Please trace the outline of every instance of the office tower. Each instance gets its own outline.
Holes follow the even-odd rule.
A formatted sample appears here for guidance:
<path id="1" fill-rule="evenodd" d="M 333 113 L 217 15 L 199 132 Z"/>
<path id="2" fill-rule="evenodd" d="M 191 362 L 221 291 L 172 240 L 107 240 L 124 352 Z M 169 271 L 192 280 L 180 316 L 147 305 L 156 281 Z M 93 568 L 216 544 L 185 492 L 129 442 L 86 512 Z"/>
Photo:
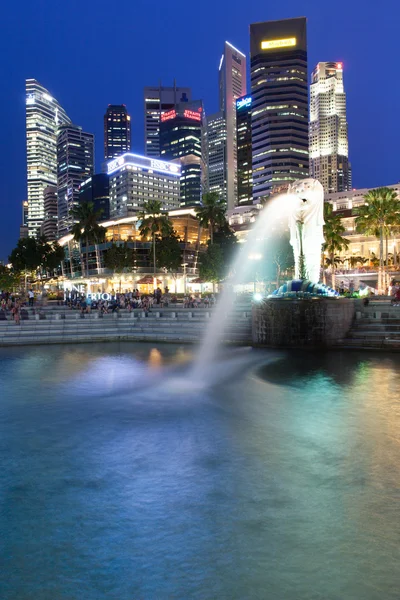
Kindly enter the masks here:
<path id="1" fill-rule="evenodd" d="M 163 113 L 172 110 L 176 104 L 191 101 L 191 88 L 185 87 L 176 87 L 175 81 L 173 87 L 165 87 L 161 86 L 155 87 L 144 87 L 144 94 L 145 132 L 145 155 L 151 157 L 156 158 L 160 156 L 159 135 L 160 118 Z"/>
<path id="2" fill-rule="evenodd" d="M 104 158 L 107 160 L 117 157 L 131 150 L 131 118 L 127 111 L 126 105 L 122 104 L 123 105 L 108 105 L 106 113 L 104 116 Z"/>
<path id="3" fill-rule="evenodd" d="M 28 226 L 28 201 L 24 200 L 22 204 L 22 221 L 20 227 L 19 237 L 24 238 L 28 237 L 29 233 Z"/>
<path id="4" fill-rule="evenodd" d="M 81 204 L 85 202 L 92 202 L 94 206 L 94 210 L 100 213 L 100 221 L 107 221 L 110 217 L 110 205 L 109 182 L 109 176 L 105 173 L 98 173 L 87 179 L 80 185 L 79 194 L 79 203 Z"/>
<path id="5" fill-rule="evenodd" d="M 204 169 L 203 156 L 203 106 L 201 101 L 193 101 L 186 103 L 178 104 L 172 109 L 162 114 L 160 120 L 160 154 L 162 159 L 179 163 L 181 167 L 180 188 L 180 200 L 181 206 L 192 206 L 200 204 L 203 186 Z"/>
<path id="6" fill-rule="evenodd" d="M 57 190 L 57 186 L 48 186 L 44 191 L 44 219 L 41 226 L 41 235 L 44 235 L 47 241 L 54 241 L 57 239 L 58 225 L 58 211 Z"/>
<path id="7" fill-rule="evenodd" d="M 309 172 L 308 135 L 308 95 L 306 18 L 297 18 L 284 20 L 250 24 L 251 74 L 253 199 L 258 200 L 265 199 L 272 194 L 286 190 L 291 181 L 307 177 Z"/>
<path id="8" fill-rule="evenodd" d="M 236 115 L 237 137 L 237 168 L 238 204 L 248 204 L 252 203 L 252 100 L 251 96 L 244 96 L 236 101 Z"/>
<path id="9" fill-rule="evenodd" d="M 149 200 L 161 201 L 163 212 L 179 208 L 180 170 L 180 165 L 134 154 L 128 153 L 107 163 L 107 172 L 109 176 L 110 194 L 110 217 L 114 218 L 131 216 L 142 210 L 145 203 Z"/>
<path id="10" fill-rule="evenodd" d="M 225 170 L 226 176 L 226 196 L 228 209 L 232 209 L 237 204 L 237 154 L 236 131 L 236 100 L 245 95 L 247 91 L 246 84 L 246 56 L 226 40 L 224 47 L 224 51 L 221 58 L 219 68 L 219 97 L 220 103 L 219 110 L 223 112 L 225 117 L 226 133 L 226 141 L 225 156 L 226 166 Z"/>
<path id="11" fill-rule="evenodd" d="M 28 201 L 28 227 L 30 236 L 36 236 L 39 232 L 44 216 L 44 190 L 48 185 L 57 185 L 57 132 L 59 126 L 71 122 L 66 113 L 55 98 L 51 96 L 47 89 L 34 79 L 26 79 L 26 132 L 27 154 L 27 179 Z"/>
<path id="12" fill-rule="evenodd" d="M 73 209 L 79 205 L 79 189 L 82 182 L 83 182 L 93 174 L 94 164 L 94 135 L 92 134 L 83 132 L 81 127 L 70 124 L 60 126 L 57 141 L 57 185 L 58 207 L 58 236 L 60 237 L 68 233 L 74 223 L 74 218 L 72 213 Z"/>
<path id="13" fill-rule="evenodd" d="M 208 165 L 207 174 L 207 187 L 209 192 L 217 193 L 220 198 L 226 201 L 227 175 L 226 170 L 227 166 L 226 155 L 226 124 L 224 112 L 220 111 L 206 118 L 207 125 L 206 130 L 207 156 Z"/>
<path id="14" fill-rule="evenodd" d="M 310 89 L 310 114 L 309 135 L 310 175 L 321 182 L 326 193 L 346 191 L 351 190 L 351 167 L 348 156 L 348 128 L 346 114 L 346 96 L 343 85 L 343 68 L 342 63 L 328 62 L 320 62 L 313 71 Z"/>

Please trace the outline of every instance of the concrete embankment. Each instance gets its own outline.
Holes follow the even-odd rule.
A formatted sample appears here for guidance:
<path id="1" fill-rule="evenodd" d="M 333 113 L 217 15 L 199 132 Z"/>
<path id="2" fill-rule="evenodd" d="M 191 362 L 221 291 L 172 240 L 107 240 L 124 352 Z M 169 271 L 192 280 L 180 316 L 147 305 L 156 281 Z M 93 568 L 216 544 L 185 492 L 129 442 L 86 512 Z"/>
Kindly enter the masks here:
<path id="1" fill-rule="evenodd" d="M 94 341 L 137 341 L 198 343 L 210 321 L 212 309 L 154 308 L 150 313 L 145 313 L 138 309 L 130 313 L 124 310 L 117 313 L 100 316 L 96 311 L 81 318 L 80 312 L 59 307 L 49 307 L 40 311 L 28 311 L 28 320 L 22 320 L 19 326 L 13 320 L 0 321 L 0 346 L 87 342 Z M 248 304 L 244 305 L 238 304 L 228 318 L 222 342 L 236 344 L 251 344 L 251 308 Z"/>

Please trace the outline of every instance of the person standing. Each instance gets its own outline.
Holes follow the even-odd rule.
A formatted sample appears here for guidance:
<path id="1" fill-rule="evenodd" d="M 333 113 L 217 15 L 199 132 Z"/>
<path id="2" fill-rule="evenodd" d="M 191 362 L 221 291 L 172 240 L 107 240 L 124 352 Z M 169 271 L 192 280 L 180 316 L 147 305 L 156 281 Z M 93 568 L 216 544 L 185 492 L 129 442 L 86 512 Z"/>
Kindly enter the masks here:
<path id="1" fill-rule="evenodd" d="M 34 293 L 32 287 L 28 292 L 29 303 L 29 307 L 33 307 L 34 303 Z"/>

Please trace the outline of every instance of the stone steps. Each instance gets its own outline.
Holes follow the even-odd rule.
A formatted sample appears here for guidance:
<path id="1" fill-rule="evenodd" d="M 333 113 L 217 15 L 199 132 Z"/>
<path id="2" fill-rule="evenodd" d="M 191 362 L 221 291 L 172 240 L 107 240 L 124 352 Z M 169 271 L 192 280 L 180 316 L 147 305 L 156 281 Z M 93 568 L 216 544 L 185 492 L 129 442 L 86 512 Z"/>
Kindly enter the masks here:
<path id="1" fill-rule="evenodd" d="M 209 317 L 205 316 L 206 310 L 200 316 L 198 312 L 183 309 L 179 311 L 160 311 L 160 317 L 154 311 L 144 316 L 138 316 L 143 311 L 135 311 L 135 314 L 123 312 L 105 315 L 101 319 L 94 313 L 81 318 L 78 312 L 72 311 L 68 312 L 65 319 L 55 318 L 56 311 L 51 315 L 46 311 L 46 318 L 23 320 L 19 326 L 12 321 L 0 321 L 0 345 L 46 344 L 51 343 L 70 343 L 90 341 L 120 341 L 118 340 L 180 342 L 195 343 L 200 341 L 209 322 Z M 221 342 L 226 343 L 251 344 L 251 312 L 234 312 L 227 319 Z M 172 312 L 177 315 L 173 318 Z"/>

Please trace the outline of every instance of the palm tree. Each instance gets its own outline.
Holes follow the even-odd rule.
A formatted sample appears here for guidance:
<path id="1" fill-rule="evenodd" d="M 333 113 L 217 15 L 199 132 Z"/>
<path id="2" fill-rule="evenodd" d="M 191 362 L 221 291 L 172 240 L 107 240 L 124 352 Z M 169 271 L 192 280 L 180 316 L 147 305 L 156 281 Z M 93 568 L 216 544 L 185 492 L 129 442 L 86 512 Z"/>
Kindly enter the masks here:
<path id="1" fill-rule="evenodd" d="M 121 292 L 122 282 L 122 274 L 125 269 L 133 268 L 134 260 L 134 250 L 128 246 L 127 242 L 122 243 L 112 243 L 111 247 L 105 252 L 104 259 L 104 265 L 115 273 L 120 273 L 120 279 L 119 288 Z"/>
<path id="2" fill-rule="evenodd" d="M 325 203 L 324 208 L 324 218 L 325 222 L 324 227 L 324 234 L 325 242 L 323 246 L 324 251 L 328 251 L 329 264 L 331 268 L 332 276 L 332 288 L 335 288 L 335 266 L 336 268 L 335 252 L 341 252 L 349 247 L 349 241 L 341 235 L 345 232 L 345 229 L 338 214 L 334 214 L 332 205 L 328 203 Z"/>
<path id="3" fill-rule="evenodd" d="M 153 250 L 153 267 L 154 279 L 156 276 L 156 238 L 159 234 L 163 237 L 167 237 L 172 234 L 173 230 L 172 224 L 167 215 L 161 213 L 162 202 L 150 200 L 144 204 L 143 211 L 137 216 L 141 223 L 139 227 L 140 234 L 142 238 L 147 238 L 151 237 Z"/>
<path id="4" fill-rule="evenodd" d="M 223 200 L 219 198 L 218 193 L 214 192 L 208 192 L 202 195 L 202 205 L 196 209 L 197 217 L 202 227 L 209 227 L 210 243 L 213 244 L 214 234 L 216 227 L 222 227 L 226 222 L 226 204 Z"/>
<path id="5" fill-rule="evenodd" d="M 85 239 L 86 257 L 86 263 L 85 268 L 87 278 L 89 275 L 89 240 L 94 242 L 95 245 L 104 240 L 105 234 L 104 228 L 99 225 L 98 221 L 101 216 L 101 211 L 95 211 L 93 202 L 84 202 L 73 208 L 72 215 L 75 221 L 76 221 L 71 230 L 74 239 L 79 242 Z"/>
<path id="6" fill-rule="evenodd" d="M 357 256 L 353 255 L 345 259 L 348 261 L 349 265 L 351 268 L 355 268 L 358 264 L 364 264 L 369 261 L 368 260 L 368 259 L 361 256 Z"/>
<path id="7" fill-rule="evenodd" d="M 390 228 L 396 226 L 400 221 L 400 200 L 395 191 L 386 187 L 371 190 L 364 196 L 365 204 L 357 209 L 356 228 L 356 232 L 368 235 L 373 235 L 379 239 L 379 277 L 378 286 L 381 291 L 383 287 L 384 257 L 384 240 L 389 234 Z"/>

